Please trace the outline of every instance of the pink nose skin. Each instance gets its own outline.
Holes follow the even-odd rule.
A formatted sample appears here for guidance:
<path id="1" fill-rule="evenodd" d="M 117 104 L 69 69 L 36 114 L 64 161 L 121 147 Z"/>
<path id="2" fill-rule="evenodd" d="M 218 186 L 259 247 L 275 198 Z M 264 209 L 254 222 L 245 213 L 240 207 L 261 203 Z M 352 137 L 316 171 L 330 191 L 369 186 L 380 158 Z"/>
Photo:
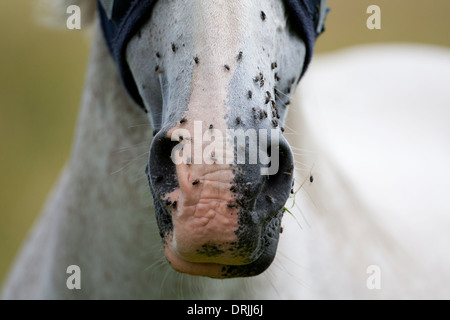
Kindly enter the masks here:
<path id="1" fill-rule="evenodd" d="M 189 262 L 200 263 L 214 263 L 240 265 L 248 262 L 239 254 L 237 247 L 238 240 L 236 233 L 239 227 L 238 222 L 239 211 L 235 203 L 235 196 L 231 190 L 233 183 L 234 175 L 232 169 L 229 165 L 191 165 L 181 164 L 176 166 L 179 188 L 166 195 L 166 199 L 172 202 L 176 201 L 176 207 L 170 206 L 173 225 L 173 231 L 166 241 L 166 248 L 179 258 Z"/>

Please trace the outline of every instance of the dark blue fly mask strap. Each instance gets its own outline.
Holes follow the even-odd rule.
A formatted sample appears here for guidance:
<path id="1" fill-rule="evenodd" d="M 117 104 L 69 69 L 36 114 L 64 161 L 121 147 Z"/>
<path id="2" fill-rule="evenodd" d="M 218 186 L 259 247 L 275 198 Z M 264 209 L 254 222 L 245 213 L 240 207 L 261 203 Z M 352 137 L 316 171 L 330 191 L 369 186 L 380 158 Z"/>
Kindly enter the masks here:
<path id="1" fill-rule="evenodd" d="M 144 104 L 138 90 L 126 60 L 126 48 L 129 41 L 139 30 L 144 23 L 150 18 L 153 6 L 157 0 L 98 0 L 98 5 L 101 25 L 103 33 L 110 51 L 118 67 L 121 79 L 128 92 L 135 102 L 145 110 Z M 305 73 L 312 58 L 316 38 L 324 31 L 324 23 L 328 10 L 326 4 L 327 0 L 284 0 L 289 23 L 305 42 L 306 50 L 304 65 L 301 76 Z"/>

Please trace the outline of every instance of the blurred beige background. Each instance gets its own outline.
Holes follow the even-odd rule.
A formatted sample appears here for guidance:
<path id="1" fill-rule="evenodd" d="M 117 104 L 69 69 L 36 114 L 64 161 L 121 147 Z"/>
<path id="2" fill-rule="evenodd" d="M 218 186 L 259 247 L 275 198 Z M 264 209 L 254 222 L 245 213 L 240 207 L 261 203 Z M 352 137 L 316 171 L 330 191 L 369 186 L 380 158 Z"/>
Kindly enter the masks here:
<path id="1" fill-rule="evenodd" d="M 82 32 L 65 30 L 62 23 L 62 30 L 51 30 L 36 23 L 34 5 L 37 0 L 0 0 L 0 287 L 23 240 L 39 213 L 51 188 L 69 155 L 89 49 L 89 42 Z M 329 0 L 330 12 L 326 25 L 327 31 L 318 40 L 316 53 L 327 52 L 354 45 L 378 42 L 412 42 L 450 47 L 450 0 Z M 371 3 L 381 7 L 381 30 L 368 30 L 366 26 L 366 9 Z"/>

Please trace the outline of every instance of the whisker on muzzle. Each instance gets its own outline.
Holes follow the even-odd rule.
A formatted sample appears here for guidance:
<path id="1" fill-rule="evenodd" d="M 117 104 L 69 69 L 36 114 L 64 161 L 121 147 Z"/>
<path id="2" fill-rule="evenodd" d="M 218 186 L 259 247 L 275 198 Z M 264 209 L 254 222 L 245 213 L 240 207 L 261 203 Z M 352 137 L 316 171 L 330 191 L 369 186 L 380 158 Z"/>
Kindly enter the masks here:
<path id="1" fill-rule="evenodd" d="M 117 170 L 111 173 L 111 175 L 117 174 L 125 169 L 130 166 L 137 161 L 142 159 L 144 157 L 148 157 L 149 152 L 147 150 L 146 152 L 133 158 L 133 159 L 128 161 L 124 166 Z"/>

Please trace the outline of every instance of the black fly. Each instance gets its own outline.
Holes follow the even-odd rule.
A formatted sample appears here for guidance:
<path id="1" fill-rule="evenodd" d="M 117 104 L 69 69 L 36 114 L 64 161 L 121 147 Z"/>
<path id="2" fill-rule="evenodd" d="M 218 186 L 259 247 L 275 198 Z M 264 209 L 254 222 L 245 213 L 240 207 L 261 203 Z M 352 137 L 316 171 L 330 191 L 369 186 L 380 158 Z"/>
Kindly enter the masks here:
<path id="1" fill-rule="evenodd" d="M 264 11 L 261 11 L 260 18 L 261 16 L 262 21 L 265 21 L 266 17 L 266 13 L 265 15 Z"/>

